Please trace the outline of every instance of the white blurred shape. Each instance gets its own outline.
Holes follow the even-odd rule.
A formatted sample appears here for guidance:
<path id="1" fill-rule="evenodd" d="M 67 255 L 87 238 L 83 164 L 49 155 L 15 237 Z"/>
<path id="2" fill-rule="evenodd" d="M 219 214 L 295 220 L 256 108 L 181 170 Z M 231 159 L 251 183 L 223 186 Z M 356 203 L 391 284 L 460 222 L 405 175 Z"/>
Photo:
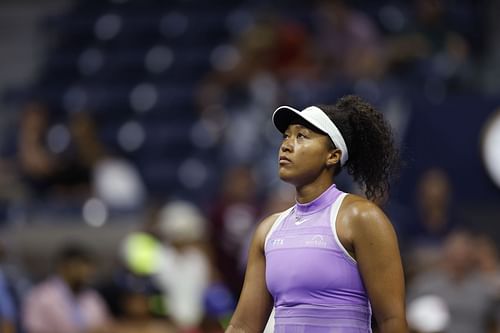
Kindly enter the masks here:
<path id="1" fill-rule="evenodd" d="M 210 264 L 205 254 L 199 249 L 195 247 L 190 247 L 183 250 L 179 251 L 171 247 L 165 247 L 162 258 L 162 264 L 158 269 L 155 279 L 160 288 L 165 292 L 164 301 L 169 311 L 170 316 L 176 325 L 183 330 L 190 329 L 199 325 L 203 317 L 204 309 L 204 304 L 203 299 L 205 291 L 209 284 L 210 274 Z"/>
<path id="2" fill-rule="evenodd" d="M 422 333 L 432 333 L 445 331 L 450 319 L 449 309 L 445 302 L 440 297 L 433 295 L 424 295 L 413 300 L 408 304 L 407 311 L 407 320 L 410 328 L 418 331 Z"/>
<path id="3" fill-rule="evenodd" d="M 193 204 L 187 201 L 177 200 L 168 203 L 160 210 L 158 223 L 159 229 L 163 236 L 170 241 L 177 242 L 186 242 L 199 241 L 204 239 L 206 235 L 206 220 L 199 209 Z"/>
<path id="4" fill-rule="evenodd" d="M 129 121 L 122 125 L 118 133 L 118 141 L 121 147 L 125 150 L 130 152 L 136 150 L 141 147 L 145 139 L 145 133 L 144 129 L 141 124 L 135 121 Z"/>
<path id="5" fill-rule="evenodd" d="M 94 174 L 93 183 L 96 196 L 110 207 L 116 209 L 134 209 L 141 206 L 145 199 L 146 193 L 144 185 L 138 172 L 134 166 L 128 161 L 121 159 L 115 159 L 109 158 L 98 162 L 94 169 Z"/>
<path id="6" fill-rule="evenodd" d="M 82 212 L 85 222 L 91 226 L 95 227 L 99 227 L 103 226 L 106 222 L 108 217 L 108 211 L 106 206 L 103 201 L 96 198 L 92 198 L 87 200 L 83 207 L 83 211 Z"/>
<path id="7" fill-rule="evenodd" d="M 150 110 L 157 102 L 158 97 L 158 93 L 157 89 L 153 84 L 147 83 L 142 83 L 134 87 L 130 95 L 130 103 L 132 108 L 137 112 L 144 112 Z"/>
<path id="8" fill-rule="evenodd" d="M 179 250 L 175 247 L 165 246 L 155 279 L 168 296 L 165 300 L 173 321 L 181 328 L 193 327 L 199 324 L 203 316 L 203 296 L 209 281 L 209 263 L 207 257 L 198 247 L 189 245 L 189 243 L 206 239 L 207 227 L 207 221 L 200 211 L 195 205 L 187 201 L 177 200 L 167 203 L 158 213 L 158 226 L 161 233 L 170 244 L 184 244 L 183 250 Z"/>
<path id="9" fill-rule="evenodd" d="M 487 172 L 495 184 L 500 188 L 500 110 L 498 110 L 487 120 L 482 134 L 482 153 L 485 166 Z"/>

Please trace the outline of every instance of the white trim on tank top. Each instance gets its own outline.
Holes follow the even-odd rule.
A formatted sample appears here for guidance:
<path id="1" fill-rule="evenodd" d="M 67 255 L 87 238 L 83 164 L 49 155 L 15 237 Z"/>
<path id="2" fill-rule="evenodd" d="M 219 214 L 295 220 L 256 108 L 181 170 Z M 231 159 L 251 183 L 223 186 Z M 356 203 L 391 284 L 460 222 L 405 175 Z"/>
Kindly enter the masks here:
<path id="1" fill-rule="evenodd" d="M 280 214 L 274 222 L 267 234 L 265 238 L 264 245 L 264 252 L 265 250 L 269 239 L 273 233 L 281 223 L 288 216 L 295 206 L 292 206 L 286 210 L 280 213 Z M 275 308 L 274 305 L 271 313 L 269 317 L 264 330 L 263 333 L 271 333 L 274 331 L 274 327 L 275 319 L 274 320 L 275 312 Z"/>
<path id="2" fill-rule="evenodd" d="M 267 243 L 272 234 L 286 217 L 290 214 L 291 210 L 296 206 L 292 206 L 286 210 L 280 213 L 280 214 L 277 218 L 273 223 L 265 238 L 264 246 L 264 250 L 265 250 Z"/>
<path id="3" fill-rule="evenodd" d="M 349 194 L 347 193 L 342 193 L 335 201 L 331 207 L 330 216 L 330 223 L 333 235 L 336 242 L 340 249 L 343 251 L 347 258 L 355 264 L 357 264 L 357 262 L 346 249 L 341 243 L 337 233 L 336 226 L 336 222 L 338 214 L 340 208 L 344 198 Z"/>

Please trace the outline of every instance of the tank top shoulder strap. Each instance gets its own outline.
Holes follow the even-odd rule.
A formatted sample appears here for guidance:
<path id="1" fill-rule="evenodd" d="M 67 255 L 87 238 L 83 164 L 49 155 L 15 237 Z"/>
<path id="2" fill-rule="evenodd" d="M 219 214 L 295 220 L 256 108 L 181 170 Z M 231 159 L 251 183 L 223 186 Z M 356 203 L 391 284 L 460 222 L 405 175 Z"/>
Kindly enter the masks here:
<path id="1" fill-rule="evenodd" d="M 347 259 L 352 262 L 352 263 L 357 264 L 357 262 L 350 254 L 342 244 L 338 236 L 336 228 L 336 224 L 338 213 L 344 199 L 348 194 L 349 193 L 342 193 L 335 201 L 332 205 L 330 209 L 330 224 L 335 241 L 337 245 L 342 251 Z"/>
<path id="2" fill-rule="evenodd" d="M 288 209 L 280 213 L 280 214 L 274 222 L 267 234 L 265 239 L 264 246 L 265 247 L 268 241 L 272 234 L 279 226 L 285 219 L 293 210 L 296 207 L 294 206 L 293 206 Z"/>

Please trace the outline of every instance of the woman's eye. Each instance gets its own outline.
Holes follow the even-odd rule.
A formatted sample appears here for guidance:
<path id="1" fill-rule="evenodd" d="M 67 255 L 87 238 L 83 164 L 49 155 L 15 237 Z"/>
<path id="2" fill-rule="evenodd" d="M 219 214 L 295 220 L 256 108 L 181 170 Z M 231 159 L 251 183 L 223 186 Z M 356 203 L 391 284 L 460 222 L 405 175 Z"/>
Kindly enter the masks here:
<path id="1" fill-rule="evenodd" d="M 299 138 L 306 138 L 305 134 L 301 133 L 298 133 L 297 136 Z"/>

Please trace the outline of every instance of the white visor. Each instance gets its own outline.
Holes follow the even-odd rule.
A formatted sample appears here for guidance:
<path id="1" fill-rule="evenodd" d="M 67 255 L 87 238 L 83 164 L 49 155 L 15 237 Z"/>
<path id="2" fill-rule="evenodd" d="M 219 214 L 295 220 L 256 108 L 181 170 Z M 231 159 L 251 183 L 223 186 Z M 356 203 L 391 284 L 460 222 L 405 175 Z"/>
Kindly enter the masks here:
<path id="1" fill-rule="evenodd" d="M 348 159 L 348 153 L 347 146 L 342 135 L 339 130 L 330 118 L 318 107 L 314 106 L 310 106 L 301 111 L 288 106 L 279 106 L 274 112 L 272 118 L 274 125 L 280 132 L 284 133 L 292 120 L 296 116 L 302 119 L 327 135 L 328 135 L 336 147 L 341 150 L 341 166 L 345 165 L 345 164 Z"/>

